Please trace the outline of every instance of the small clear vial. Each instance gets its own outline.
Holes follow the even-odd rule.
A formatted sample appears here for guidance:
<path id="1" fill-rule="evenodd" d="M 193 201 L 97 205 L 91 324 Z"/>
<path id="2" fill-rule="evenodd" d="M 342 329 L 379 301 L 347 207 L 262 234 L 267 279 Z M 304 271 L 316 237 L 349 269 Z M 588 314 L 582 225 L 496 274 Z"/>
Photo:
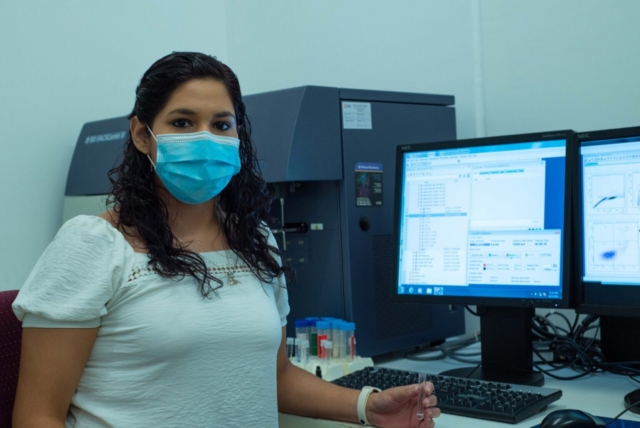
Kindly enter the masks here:
<path id="1" fill-rule="evenodd" d="M 294 338 L 294 346 L 295 358 L 296 362 L 300 363 L 301 361 L 301 352 L 302 338 L 296 338 L 298 337 Z"/>
<path id="2" fill-rule="evenodd" d="M 302 342 L 302 355 L 301 359 L 302 361 L 305 365 L 309 364 L 310 346 L 309 347 L 310 343 L 309 340 L 305 339 Z"/>
<path id="3" fill-rule="evenodd" d="M 317 345 L 317 329 L 316 324 L 319 318 L 315 317 L 310 317 L 305 319 L 309 322 L 308 332 L 309 334 L 308 338 L 310 343 L 310 356 L 318 356 Z"/>
<path id="4" fill-rule="evenodd" d="M 350 360 L 355 360 L 356 355 L 355 338 L 354 334 L 355 332 L 355 323 L 348 322 L 350 323 L 344 323 L 343 327 L 345 331 L 346 346 L 347 352 L 347 358 Z"/>
<path id="5" fill-rule="evenodd" d="M 296 337 L 301 338 L 308 338 L 309 322 L 309 321 L 305 319 L 300 319 L 302 320 L 297 320 L 293 323 L 295 323 L 295 327 Z"/>
<path id="6" fill-rule="evenodd" d="M 338 326 L 337 333 L 337 337 L 333 337 L 332 340 L 334 348 L 334 357 L 337 353 L 337 358 L 341 359 L 345 359 L 347 356 L 347 351 L 345 326 L 346 322 L 341 322 Z"/>
<path id="7" fill-rule="evenodd" d="M 341 327 L 344 322 L 343 320 L 333 320 L 331 323 L 331 336 L 330 340 L 331 340 L 333 344 L 332 353 L 333 351 L 332 358 L 335 359 L 340 358 L 340 348 L 339 343 L 340 343 L 339 339 L 341 332 Z"/>
<path id="8" fill-rule="evenodd" d="M 329 364 L 330 363 L 332 359 L 333 351 L 333 342 L 329 340 L 327 340 L 326 342 L 325 340 L 326 360 Z"/>
<path id="9" fill-rule="evenodd" d="M 320 360 L 325 358 L 322 347 L 322 340 L 332 340 L 331 333 L 331 323 L 328 321 L 317 321 L 316 324 L 317 333 L 318 351 L 317 353 Z"/>
<path id="10" fill-rule="evenodd" d="M 425 397 L 424 392 L 424 386 L 427 380 L 427 375 L 424 373 L 419 373 L 418 385 L 419 389 L 419 399 L 417 405 L 417 409 L 416 413 L 418 420 L 424 420 L 424 414 L 425 408 L 424 410 L 423 402 Z"/>

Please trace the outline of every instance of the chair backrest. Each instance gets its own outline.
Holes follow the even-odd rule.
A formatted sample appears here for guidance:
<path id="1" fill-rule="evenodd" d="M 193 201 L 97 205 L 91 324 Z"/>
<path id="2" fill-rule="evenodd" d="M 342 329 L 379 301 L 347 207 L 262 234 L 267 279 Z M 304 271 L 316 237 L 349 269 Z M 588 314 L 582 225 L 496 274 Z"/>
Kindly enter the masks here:
<path id="1" fill-rule="evenodd" d="M 11 427 L 12 423 L 11 420 L 18 379 L 22 333 L 22 325 L 13 312 L 11 306 L 18 293 L 18 289 L 0 292 L 0 427 Z"/>

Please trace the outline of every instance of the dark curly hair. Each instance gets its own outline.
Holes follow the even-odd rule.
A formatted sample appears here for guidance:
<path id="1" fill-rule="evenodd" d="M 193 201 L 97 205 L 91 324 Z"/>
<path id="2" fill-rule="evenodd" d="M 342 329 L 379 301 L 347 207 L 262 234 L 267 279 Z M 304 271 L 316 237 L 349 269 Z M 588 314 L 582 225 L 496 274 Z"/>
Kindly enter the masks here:
<path id="1" fill-rule="evenodd" d="M 137 117 L 140 122 L 151 126 L 157 114 L 162 110 L 177 87 L 182 84 L 193 79 L 213 79 L 224 84 L 233 103 L 235 111 L 241 162 L 241 169 L 217 198 L 216 211 L 231 250 L 246 263 L 254 274 L 263 282 L 270 282 L 280 275 L 291 272 L 290 268 L 281 266 L 276 257 L 280 253 L 275 246 L 269 245 L 266 225 L 272 198 L 260 174 L 253 145 L 250 136 L 250 122 L 246 115 L 238 80 L 232 70 L 214 57 L 200 53 L 184 52 L 175 52 L 155 62 L 144 74 L 136 90 L 136 102 L 129 119 Z M 116 226 L 123 231 L 130 230 L 144 240 L 148 249 L 150 259 L 149 263 L 161 276 L 182 278 L 189 274 L 198 280 L 201 294 L 206 297 L 223 285 L 222 281 L 211 274 L 201 256 L 196 253 L 175 245 L 176 239 L 169 226 L 167 206 L 159 195 L 159 188 L 147 157 L 136 148 L 130 133 L 124 145 L 124 157 L 121 163 L 109 171 L 109 178 L 112 185 L 112 191 L 107 203 L 118 215 Z M 214 289 L 212 282 L 218 283 Z"/>

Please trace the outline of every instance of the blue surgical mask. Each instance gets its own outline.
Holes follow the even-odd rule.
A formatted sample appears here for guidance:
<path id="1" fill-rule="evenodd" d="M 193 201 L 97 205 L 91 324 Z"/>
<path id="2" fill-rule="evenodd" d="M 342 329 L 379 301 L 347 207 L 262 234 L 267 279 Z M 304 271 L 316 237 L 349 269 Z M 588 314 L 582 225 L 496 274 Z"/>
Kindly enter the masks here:
<path id="1" fill-rule="evenodd" d="M 233 137 L 219 136 L 206 131 L 184 134 L 163 134 L 155 136 L 147 126 L 157 143 L 157 155 L 156 164 L 148 157 L 154 167 L 157 174 L 168 191 L 177 199 L 188 204 L 201 204 L 217 196 L 228 184 L 233 176 L 241 170 L 241 163 L 239 153 L 239 139 Z"/>

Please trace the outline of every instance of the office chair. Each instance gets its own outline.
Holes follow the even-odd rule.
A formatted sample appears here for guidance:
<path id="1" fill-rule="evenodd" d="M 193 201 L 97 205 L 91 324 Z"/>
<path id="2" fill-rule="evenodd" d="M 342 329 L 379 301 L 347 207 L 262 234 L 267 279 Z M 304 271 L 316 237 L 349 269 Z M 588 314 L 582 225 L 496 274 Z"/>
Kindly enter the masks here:
<path id="1" fill-rule="evenodd" d="M 18 380 L 21 347 L 22 329 L 21 323 L 16 317 L 12 310 L 11 306 L 18 293 L 18 289 L 0 292 L 0 427 L 12 427 L 12 413 Z"/>

